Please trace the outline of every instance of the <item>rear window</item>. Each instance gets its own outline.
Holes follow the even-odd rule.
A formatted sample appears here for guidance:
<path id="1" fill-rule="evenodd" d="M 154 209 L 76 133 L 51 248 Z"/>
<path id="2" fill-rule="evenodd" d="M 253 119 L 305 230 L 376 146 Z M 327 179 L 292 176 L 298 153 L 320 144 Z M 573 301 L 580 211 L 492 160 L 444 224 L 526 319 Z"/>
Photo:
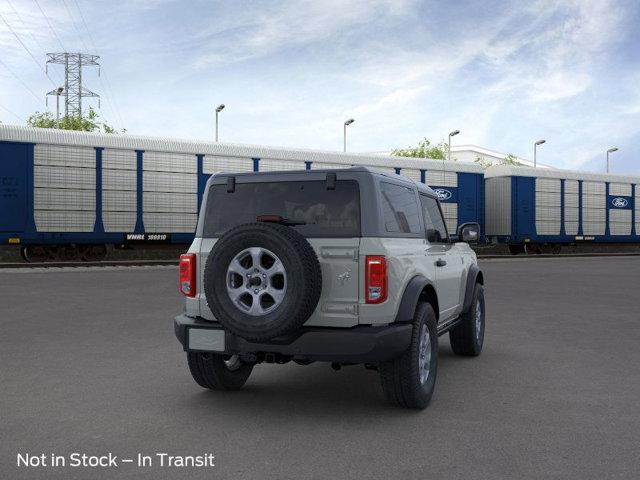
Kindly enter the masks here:
<path id="1" fill-rule="evenodd" d="M 276 215 L 300 224 L 291 227 L 306 237 L 360 237 L 360 208 L 358 182 L 351 180 L 337 180 L 335 190 L 328 190 L 326 181 L 303 181 L 256 183 L 237 183 L 234 192 L 227 192 L 227 185 L 212 185 L 208 193 L 203 233 L 205 237 L 218 237 L 233 227 L 247 223 L 256 222 L 259 215 Z"/>

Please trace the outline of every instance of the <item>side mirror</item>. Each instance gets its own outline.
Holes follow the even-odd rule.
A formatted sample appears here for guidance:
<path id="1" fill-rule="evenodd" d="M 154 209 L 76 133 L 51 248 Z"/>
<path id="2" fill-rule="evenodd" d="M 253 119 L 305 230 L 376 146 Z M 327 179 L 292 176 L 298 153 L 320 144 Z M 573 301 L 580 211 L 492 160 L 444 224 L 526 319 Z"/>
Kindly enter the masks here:
<path id="1" fill-rule="evenodd" d="M 480 227 L 478 223 L 471 222 L 462 224 L 458 227 L 457 234 L 457 240 L 462 242 L 471 243 L 477 243 L 480 238 Z"/>

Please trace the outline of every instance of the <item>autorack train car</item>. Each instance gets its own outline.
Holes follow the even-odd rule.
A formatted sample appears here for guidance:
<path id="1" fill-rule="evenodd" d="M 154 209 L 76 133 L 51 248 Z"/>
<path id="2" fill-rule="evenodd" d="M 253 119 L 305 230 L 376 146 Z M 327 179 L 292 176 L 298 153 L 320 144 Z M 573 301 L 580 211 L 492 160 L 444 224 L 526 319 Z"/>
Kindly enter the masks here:
<path id="1" fill-rule="evenodd" d="M 209 176 L 216 171 L 232 172 L 330 168 L 343 168 L 350 165 L 366 165 L 409 177 L 432 186 L 439 193 L 449 232 L 454 232 L 459 224 L 470 222 L 484 223 L 484 189 L 483 168 L 469 163 L 255 146 L 69 131 L 0 125 L 0 244 L 18 245 L 25 261 L 70 260 L 99 260 L 105 257 L 108 246 L 141 245 L 158 242 L 188 244 L 193 238 L 204 187 Z"/>
<path id="2" fill-rule="evenodd" d="M 581 242 L 602 243 L 627 243 L 640 241 L 640 177 L 592 173 L 554 169 L 536 169 L 517 166 L 497 166 L 488 168 L 485 173 L 486 236 L 489 241 L 508 244 L 512 253 L 559 253 L 562 246 Z"/>

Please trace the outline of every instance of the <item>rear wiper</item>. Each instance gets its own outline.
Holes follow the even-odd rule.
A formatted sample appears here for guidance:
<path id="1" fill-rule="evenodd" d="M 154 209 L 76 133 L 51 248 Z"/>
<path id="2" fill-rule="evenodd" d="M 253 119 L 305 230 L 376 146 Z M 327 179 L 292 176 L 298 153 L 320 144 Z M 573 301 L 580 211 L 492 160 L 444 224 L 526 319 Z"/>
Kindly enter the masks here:
<path id="1" fill-rule="evenodd" d="M 282 225 L 289 226 L 305 225 L 308 223 L 304 221 L 299 221 L 288 219 L 279 215 L 259 215 L 255 218 L 257 222 L 273 223 L 277 223 Z"/>

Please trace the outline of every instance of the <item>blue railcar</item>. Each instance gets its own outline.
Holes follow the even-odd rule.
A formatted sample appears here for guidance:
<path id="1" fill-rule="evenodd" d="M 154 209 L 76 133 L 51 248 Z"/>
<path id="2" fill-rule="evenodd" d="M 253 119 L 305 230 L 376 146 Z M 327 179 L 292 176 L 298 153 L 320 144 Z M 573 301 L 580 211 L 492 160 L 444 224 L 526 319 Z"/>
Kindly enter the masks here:
<path id="1" fill-rule="evenodd" d="M 486 236 L 490 241 L 509 244 L 512 253 L 539 253 L 544 250 L 558 254 L 562 246 L 581 242 L 604 243 L 627 243 L 640 241 L 640 177 L 592 173 L 554 169 L 536 169 L 523 167 L 500 166 L 489 168 L 485 173 Z"/>
<path id="2" fill-rule="evenodd" d="M 474 221 L 483 224 L 483 171 L 478 165 L 433 160 L 216 143 L 104 134 L 0 125 L 0 244 L 19 245 L 26 260 L 44 260 L 57 258 L 95 260 L 105 256 L 107 246 L 140 245 L 159 242 L 189 244 L 193 238 L 203 191 L 208 177 L 216 171 L 234 172 L 329 168 L 343 168 L 350 165 L 367 165 L 425 182 L 437 189 L 443 201 L 443 209 L 449 230 L 454 231 L 460 223 Z"/>

